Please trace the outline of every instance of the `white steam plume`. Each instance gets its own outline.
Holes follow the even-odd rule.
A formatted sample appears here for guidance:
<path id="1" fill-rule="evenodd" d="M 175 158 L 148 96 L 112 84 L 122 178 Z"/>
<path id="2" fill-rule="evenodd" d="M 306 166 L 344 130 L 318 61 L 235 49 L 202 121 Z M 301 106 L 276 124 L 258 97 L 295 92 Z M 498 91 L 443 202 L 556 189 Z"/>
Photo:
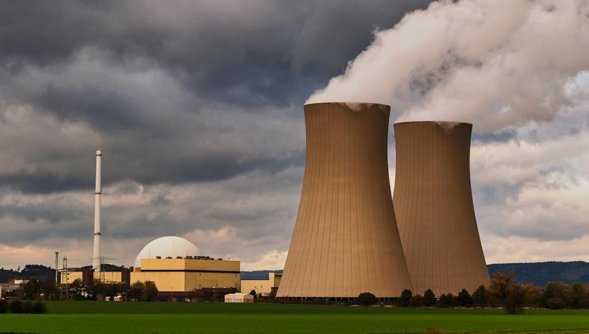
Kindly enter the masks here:
<path id="1" fill-rule="evenodd" d="M 331 79 L 327 87 L 314 93 L 306 103 L 337 101 L 373 102 L 390 104 L 394 110 L 403 111 L 400 120 L 450 120 L 474 122 L 479 130 L 490 131 L 535 121 L 550 121 L 558 111 L 575 102 L 576 96 L 564 88 L 581 73 L 589 68 L 589 2 L 572 0 L 516 1 L 464 1 L 454 3 L 446 1 L 431 4 L 426 10 L 413 12 L 391 29 L 376 32 L 374 42 L 349 64 L 344 74 Z"/>

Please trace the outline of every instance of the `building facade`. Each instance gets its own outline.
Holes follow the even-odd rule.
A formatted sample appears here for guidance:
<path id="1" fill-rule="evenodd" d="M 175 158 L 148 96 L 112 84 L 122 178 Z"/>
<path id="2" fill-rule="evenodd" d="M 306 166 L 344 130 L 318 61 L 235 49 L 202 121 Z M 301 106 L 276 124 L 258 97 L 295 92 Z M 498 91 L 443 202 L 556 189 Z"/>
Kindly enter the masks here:
<path id="1" fill-rule="evenodd" d="M 278 271 L 279 272 L 266 272 L 262 273 L 250 272 L 241 272 L 241 292 L 246 293 L 250 293 L 251 291 L 255 291 L 257 295 L 268 296 L 276 293 L 281 281 L 282 277 L 282 272 Z"/>
<path id="2" fill-rule="evenodd" d="M 238 291 L 240 288 L 240 261 L 232 261 L 203 257 L 199 259 L 187 258 L 142 259 L 140 269 L 131 273 L 131 283 L 138 282 L 153 281 L 160 292 L 161 293 L 190 293 L 197 292 L 204 289 L 226 289 L 226 291 Z"/>

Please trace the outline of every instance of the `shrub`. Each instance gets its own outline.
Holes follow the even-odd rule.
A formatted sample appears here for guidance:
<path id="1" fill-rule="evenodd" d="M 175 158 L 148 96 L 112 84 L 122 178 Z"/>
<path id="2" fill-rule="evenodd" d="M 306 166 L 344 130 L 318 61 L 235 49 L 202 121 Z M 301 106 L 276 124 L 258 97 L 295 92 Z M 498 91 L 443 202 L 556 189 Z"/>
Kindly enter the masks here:
<path id="1" fill-rule="evenodd" d="M 21 301 L 21 313 L 30 313 L 32 305 L 32 302 L 28 301 Z"/>
<path id="2" fill-rule="evenodd" d="M 10 304 L 10 312 L 13 313 L 23 313 L 22 310 L 22 303 L 21 301 L 17 299 L 18 300 L 13 300 Z"/>
<path id="3" fill-rule="evenodd" d="M 378 298 L 373 294 L 369 292 L 362 292 L 358 297 L 358 303 L 363 306 L 369 306 L 378 303 Z"/>
<path id="4" fill-rule="evenodd" d="M 411 290 L 406 289 L 404 290 L 403 290 L 400 297 L 398 301 L 399 306 L 404 307 L 409 307 L 412 295 L 412 294 Z"/>
<path id="5" fill-rule="evenodd" d="M 256 298 L 257 300 L 257 296 L 258 297 L 256 292 L 255 289 L 252 289 L 249 294 L 253 296 L 255 300 Z"/>
<path id="6" fill-rule="evenodd" d="M 425 291 L 423 298 L 423 302 L 425 306 L 435 306 L 436 304 L 436 297 L 432 290 L 430 289 L 429 289 Z"/>
<path id="7" fill-rule="evenodd" d="M 473 300 L 469 293 L 466 289 L 462 289 L 459 293 L 457 297 L 457 303 L 461 306 L 469 307 L 473 305 Z"/>
<path id="8" fill-rule="evenodd" d="M 39 314 L 43 313 L 47 313 L 47 309 L 46 304 L 41 301 L 36 301 L 38 302 L 33 303 L 30 309 L 30 313 Z"/>
<path id="9" fill-rule="evenodd" d="M 7 301 L 2 299 L 1 301 L 0 299 L 0 314 L 3 313 L 7 313 L 9 311 L 9 307 L 10 307 L 8 302 Z"/>

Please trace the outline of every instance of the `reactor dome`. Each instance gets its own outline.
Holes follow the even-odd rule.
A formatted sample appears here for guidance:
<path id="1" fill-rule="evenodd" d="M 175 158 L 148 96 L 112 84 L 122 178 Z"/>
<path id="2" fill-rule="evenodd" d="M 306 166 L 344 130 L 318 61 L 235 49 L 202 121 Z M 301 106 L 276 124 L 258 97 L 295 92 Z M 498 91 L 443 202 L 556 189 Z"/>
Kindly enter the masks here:
<path id="1" fill-rule="evenodd" d="M 183 238 L 175 236 L 165 236 L 156 239 L 148 243 L 139 253 L 136 258 L 134 265 L 136 268 L 141 266 L 141 259 L 145 259 L 149 258 L 153 259 L 159 256 L 163 258 L 170 257 L 175 258 L 179 256 L 184 257 L 198 255 L 199 251 L 197 247 L 191 242 Z"/>

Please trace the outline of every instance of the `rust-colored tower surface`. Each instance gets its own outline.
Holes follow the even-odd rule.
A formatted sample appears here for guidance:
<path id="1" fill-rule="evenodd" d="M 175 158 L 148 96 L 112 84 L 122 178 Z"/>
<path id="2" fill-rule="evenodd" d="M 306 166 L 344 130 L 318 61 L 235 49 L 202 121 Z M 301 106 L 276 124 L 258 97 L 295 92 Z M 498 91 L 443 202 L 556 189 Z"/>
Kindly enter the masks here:
<path id="1" fill-rule="evenodd" d="M 490 282 L 477 227 L 471 189 L 469 160 L 472 125 L 467 123 L 447 122 L 403 122 L 394 124 L 396 153 L 396 173 L 394 191 L 394 207 L 405 256 L 415 293 L 422 294 L 429 288 L 437 295 L 444 293 L 457 293 L 464 288 L 471 292 L 481 285 L 486 285 Z"/>
<path id="2" fill-rule="evenodd" d="M 282 279 L 276 297 L 356 297 L 363 292 L 370 292 L 380 298 L 398 297 L 403 289 L 410 289 L 411 285 L 395 220 L 388 173 L 387 150 L 389 107 L 381 104 L 337 103 L 317 103 L 304 106 L 307 144 L 304 178 L 298 213 Z"/>

